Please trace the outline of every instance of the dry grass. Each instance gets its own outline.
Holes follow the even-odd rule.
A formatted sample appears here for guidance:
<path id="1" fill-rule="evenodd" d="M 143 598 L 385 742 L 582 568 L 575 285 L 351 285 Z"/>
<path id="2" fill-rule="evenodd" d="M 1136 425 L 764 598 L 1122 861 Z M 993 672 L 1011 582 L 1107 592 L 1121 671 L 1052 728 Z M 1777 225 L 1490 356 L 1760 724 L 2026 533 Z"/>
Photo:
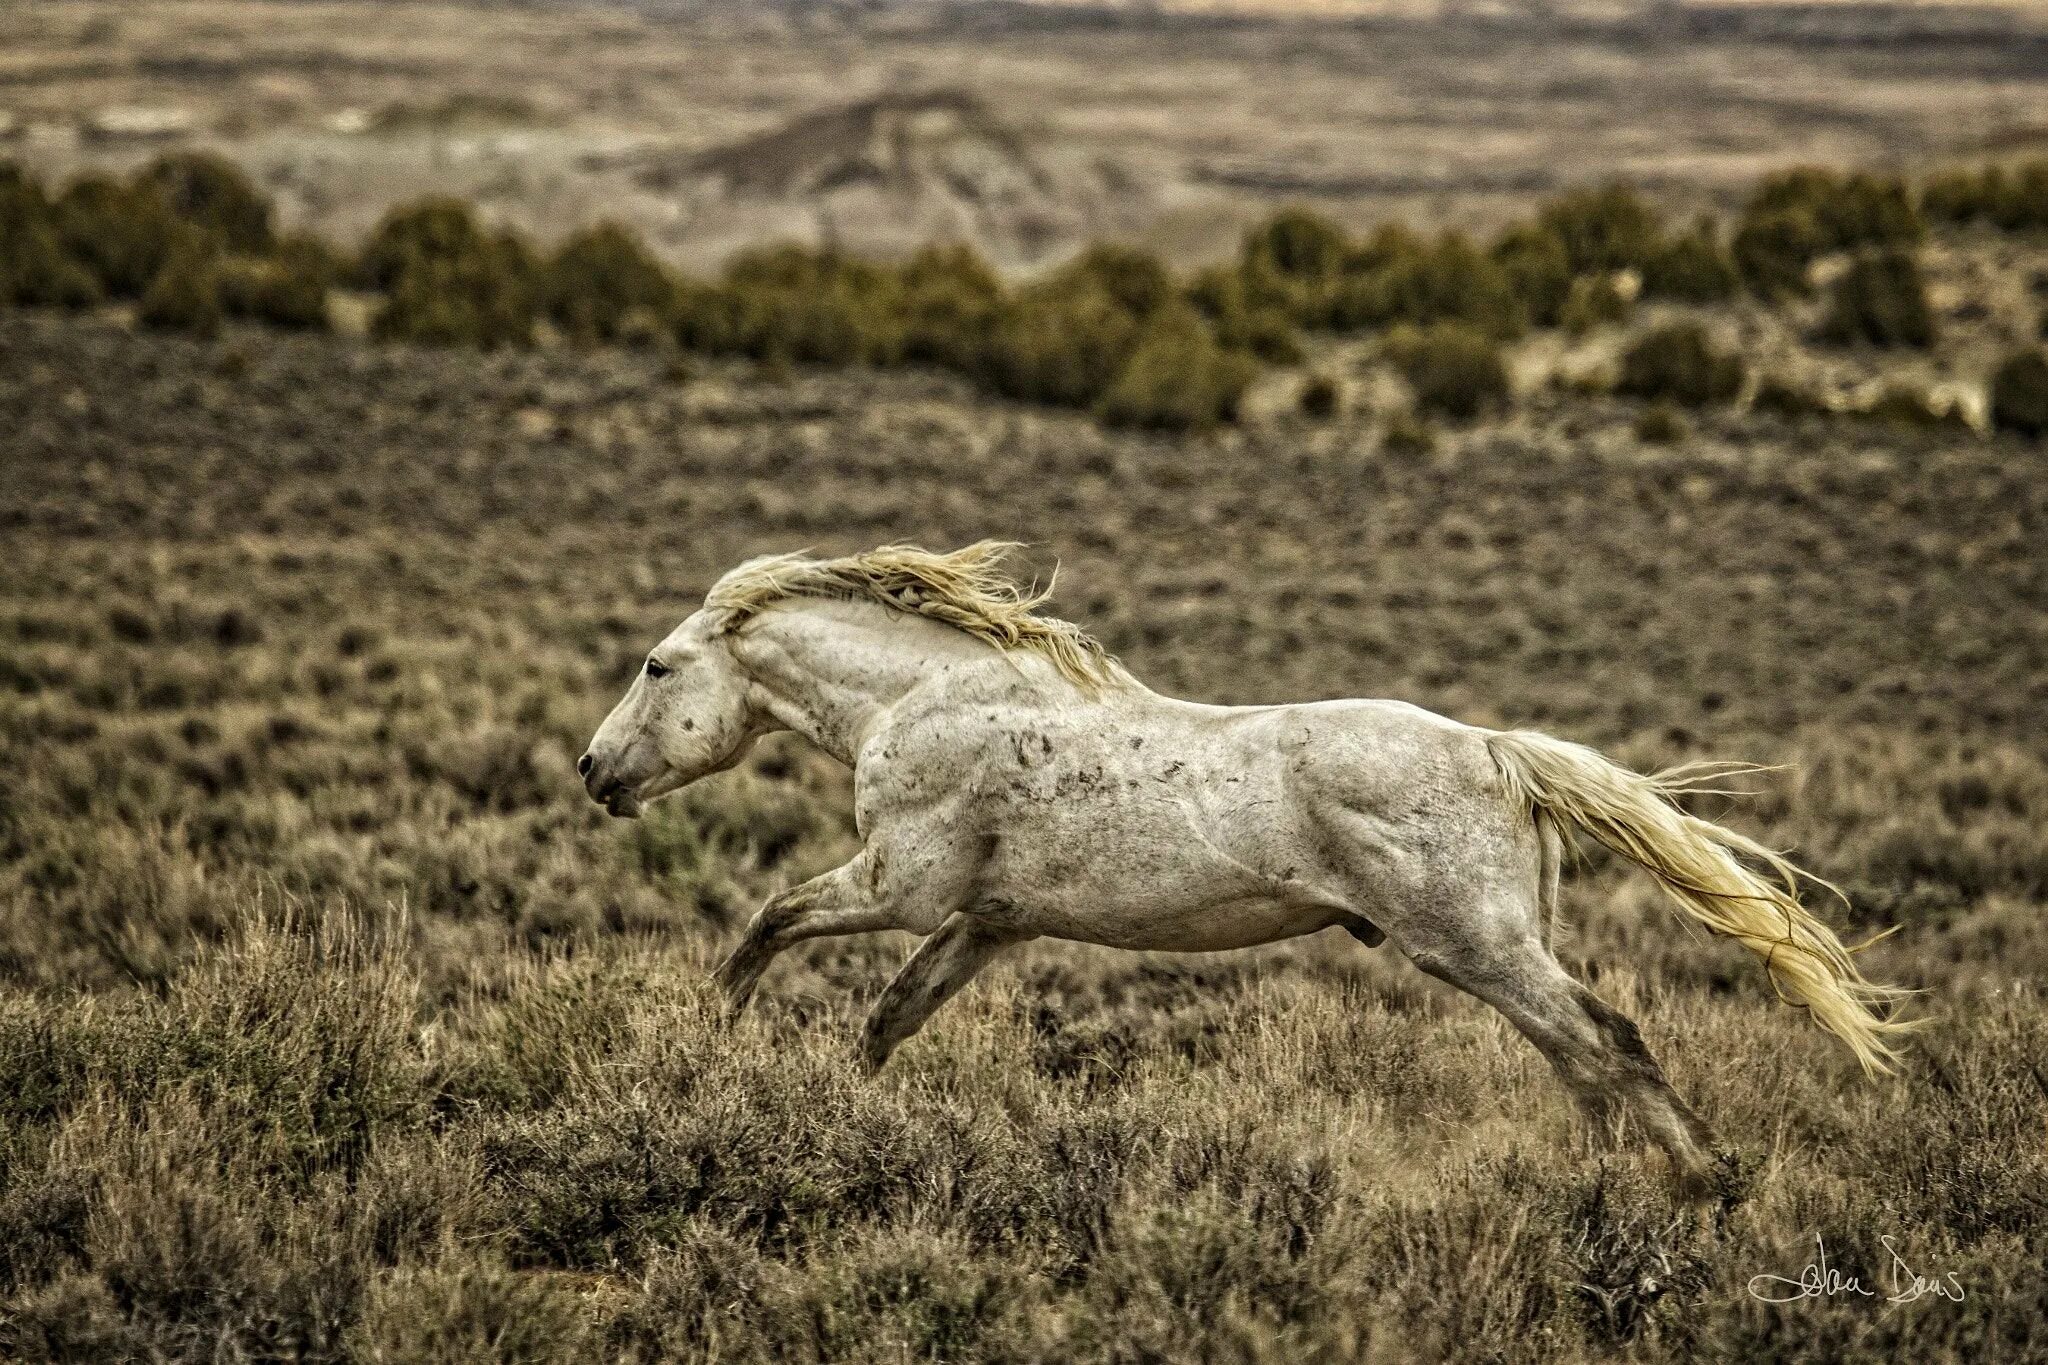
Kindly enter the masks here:
<path id="1" fill-rule="evenodd" d="M 1788 449 L 1750 419 L 1711 409 L 1679 445 L 1643 446 L 1623 405 L 1577 397 L 1441 436 L 1433 451 L 1374 456 L 1368 414 L 1163 441 L 970 400 L 950 381 L 916 375 L 808 375 L 765 385 L 719 365 L 679 390 L 656 356 L 610 351 L 469 357 L 234 329 L 212 343 L 135 334 L 98 320 L 0 317 L 0 638 L 0 1355 L 26 1359 L 1385 1360 L 2026 1360 L 2048 1352 L 2044 1142 L 2048 760 L 2037 730 L 2048 666 L 2038 446 L 1832 423 Z M 796 950 L 736 1032 L 715 1027 L 700 978 L 761 895 L 842 859 L 851 846 L 845 775 L 790 743 L 628 825 L 584 800 L 569 764 L 643 651 L 730 564 L 761 550 L 964 543 L 986 532 L 1037 540 L 1066 559 L 1059 605 L 1155 684 L 1217 701 L 1366 693 L 1409 698 L 1479 722 L 1544 726 L 1649 767 L 1709 754 L 1790 763 L 1734 820 L 1851 891 L 1858 932 L 1898 925 L 1866 970 L 1924 988 L 1937 1019 L 1893 1082 L 1869 1083 L 1730 946 L 1689 939 L 1644 880 L 1597 855 L 1567 885 L 1567 959 L 1629 1014 L 1733 1152 L 1727 1200 L 1702 1221 L 1675 1221 L 1651 1160 L 1591 1145 L 1532 1051 L 1485 1010 L 1341 935 L 1213 959 L 1121 955 L 1036 944 L 957 1001 L 874 1082 L 853 1065 L 857 1018 L 905 947 L 887 937 Z M 1843 1272 L 1886 1280 L 1888 1235 L 1921 1271 L 1956 1273 L 1966 1301 L 1757 1303 L 1749 1276 L 1798 1273 L 1818 1232 Z"/>

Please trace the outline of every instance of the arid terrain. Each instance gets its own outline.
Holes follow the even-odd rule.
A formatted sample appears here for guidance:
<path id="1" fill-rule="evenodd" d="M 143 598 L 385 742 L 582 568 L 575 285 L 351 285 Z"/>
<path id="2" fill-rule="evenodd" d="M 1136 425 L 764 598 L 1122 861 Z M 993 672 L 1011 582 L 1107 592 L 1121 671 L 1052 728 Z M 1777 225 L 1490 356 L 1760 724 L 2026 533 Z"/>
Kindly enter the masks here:
<path id="1" fill-rule="evenodd" d="M 171 141 L 221 149 L 259 174 L 292 222 L 353 240 L 390 205 L 428 192 L 455 192 L 548 239 L 601 216 L 626 220 L 678 264 L 706 270 L 738 248 L 781 237 L 887 252 L 963 236 L 1009 269 L 1040 265 L 1098 236 L 1136 238 L 1182 261 L 1217 257 L 1275 199 L 1303 199 L 1358 228 L 1388 218 L 1486 228 L 1562 187 L 1620 175 L 1683 206 L 1723 207 L 1763 172 L 1789 164 L 1917 166 L 2048 145 L 2048 25 L 2028 6 L 1717 5 L 1492 7 L 1364 6 L 1327 22 L 1273 25 L 1241 17 L 999 4 L 877 6 L 512 6 L 180 0 L 142 5 L 48 0 L 0 12 L 0 150 L 53 175 L 87 164 L 126 167 Z"/>
<path id="2" fill-rule="evenodd" d="M 0 1235 L 5 1353 L 23 1358 L 987 1359 L 2040 1359 L 2044 1343 L 2043 942 L 2047 568 L 2039 445 L 1829 424 L 1798 437 L 1758 416 L 1709 420 L 1680 448 L 1644 446 L 1612 400 L 1577 399 L 1397 455 L 1361 420 L 1279 421 L 1178 441 L 1105 434 L 1084 419 L 984 404 L 943 378 L 706 370 L 685 386 L 630 352 L 478 357 L 237 330 L 210 344 L 149 337 L 100 320 L 0 319 L 6 658 Z M 1867 970 L 1923 989 L 1930 1027 L 1900 1078 L 1869 1082 L 1734 949 L 1688 936 L 1640 878 L 1596 857 L 1569 878 L 1567 961 L 1629 1010 L 1740 1163 L 1724 1207 L 1701 1225 L 1675 1221 L 1652 1161 L 1590 1146 L 1532 1051 L 1483 1009 L 1340 934 L 1223 958 L 1133 957 L 1042 943 L 993 971 L 873 1081 L 859 1080 L 851 1044 L 860 1013 L 905 949 L 894 935 L 799 948 L 774 974 L 750 1023 L 719 1033 L 699 981 L 759 896 L 844 858 L 851 838 L 843 773 L 786 743 L 635 823 L 610 821 L 581 795 L 569 765 L 646 648 L 739 556 L 990 535 L 1025 537 L 1063 562 L 1060 601 L 1157 687 L 1222 702 L 1355 694 L 1403 697 L 1479 723 L 1541 725 L 1649 766 L 1712 753 L 1787 764 L 1730 817 L 1843 884 L 1857 932 L 1897 926 Z M 1748 1277 L 1799 1274 L 1819 1234 L 1832 1264 L 1873 1284 L 1893 1273 L 1883 1238 L 1966 1300 L 1758 1302 Z"/>
<path id="3" fill-rule="evenodd" d="M 0 164 L 0 267 L 0 1360 L 519 1362 L 2027 1362 L 2048 1360 L 2048 554 L 2048 163 L 2023 161 L 2043 132 L 2044 29 L 2025 6 L 1333 7 L 1342 23 L 1015 6 L 473 8 L 370 4 L 58 4 L 0 12 Z M 856 846 L 847 773 L 789 736 L 631 822 L 591 804 L 572 765 L 650 647 L 748 555 L 1024 540 L 1025 565 L 1146 684 L 1206 702 L 1397 697 L 1479 725 L 1547 729 L 1646 770 L 1708 757 L 1777 765 L 1693 807 L 1794 855 L 1844 894 L 1810 899 L 1926 1022 L 1894 1077 L 1866 1078 L 1739 947 L 1689 931 L 1646 878 L 1589 842 L 1565 875 L 1559 957 L 1627 1015 L 1721 1144 L 1713 1200 L 1682 1208 L 1651 1154 L 1586 1131 L 1541 1057 L 1493 1012 L 1340 931 L 1234 955 L 1125 954 L 1039 941 L 998 962 L 870 1079 L 857 1063 L 860 1020 L 913 941 L 894 933 L 805 944 L 780 959 L 744 1022 L 727 1029 L 703 978 L 765 896 L 844 861 Z M 1192 272 L 1125 250 L 1002 284 L 963 257 L 881 268 L 841 250 L 761 256 L 717 282 L 665 276 L 624 234 L 557 241 L 606 215 L 691 272 L 779 234 L 882 251 L 965 234 L 1002 267 L 1039 266 L 1091 237 L 1137 236 Z M 532 248 L 440 203 L 352 250 L 389 204 L 463 194 Z M 1242 385 L 1214 409 L 1175 408 L 1190 358 Z M 271 204 L 210 163 L 148 160 L 197 146 L 254 170 Z M 1555 196 L 1615 173 L 1644 191 Z M 1801 161 L 1845 173 L 1757 183 Z M 1394 218 L 1452 233 L 1368 234 Z"/>

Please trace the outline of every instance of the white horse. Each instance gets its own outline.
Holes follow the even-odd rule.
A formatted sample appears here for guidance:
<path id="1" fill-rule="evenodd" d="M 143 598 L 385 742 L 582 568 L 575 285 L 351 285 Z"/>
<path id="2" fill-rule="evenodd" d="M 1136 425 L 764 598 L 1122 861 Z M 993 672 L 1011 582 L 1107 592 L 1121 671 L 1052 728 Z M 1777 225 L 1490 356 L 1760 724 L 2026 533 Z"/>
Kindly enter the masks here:
<path id="1" fill-rule="evenodd" d="M 1760 954 L 1782 997 L 1807 1009 L 1874 1073 L 1893 1059 L 1895 989 L 1866 981 L 1832 931 L 1799 905 L 1796 868 L 1745 836 L 1686 814 L 1674 800 L 1725 766 L 1640 776 L 1583 747 L 1531 732 L 1475 729 L 1401 702 L 1363 700 L 1226 708 L 1171 699 L 1145 688 L 1077 627 L 1035 613 L 1044 595 L 1022 589 L 1000 571 L 1010 544 L 983 542 L 947 555 L 897 545 L 842 558 L 767 557 L 734 568 L 655 650 L 577 764 L 590 795 L 617 816 L 739 761 L 761 734 L 793 729 L 853 769 L 860 854 L 846 864 L 769 899 L 715 977 L 737 1014 L 776 954 L 803 939 L 892 928 L 926 936 L 867 1019 L 862 1054 L 873 1068 L 1006 947 L 1043 935 L 1132 949 L 1211 951 L 1251 946 L 1341 926 L 1371 947 L 1388 939 L 1419 968 L 1492 1004 L 1548 1058 L 1581 1105 L 1598 1120 L 1631 1120 L 1669 1154 L 1681 1183 L 1697 1191 L 1708 1181 L 1710 1135 L 1669 1086 L 1633 1024 L 1566 973 L 1549 950 L 1564 829 L 1582 830 L 1647 869 L 1691 917 Z"/>

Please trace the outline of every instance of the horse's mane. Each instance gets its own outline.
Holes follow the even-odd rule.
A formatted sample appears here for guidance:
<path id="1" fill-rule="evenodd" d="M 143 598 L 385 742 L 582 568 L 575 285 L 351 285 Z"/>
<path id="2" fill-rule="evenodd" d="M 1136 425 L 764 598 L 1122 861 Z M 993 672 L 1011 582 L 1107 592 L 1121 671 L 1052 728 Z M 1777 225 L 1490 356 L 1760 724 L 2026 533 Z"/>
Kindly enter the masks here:
<path id="1" fill-rule="evenodd" d="M 940 621 L 1004 650 L 1023 650 L 1044 656 L 1065 678 L 1087 689 L 1121 682 L 1128 675 L 1097 641 L 1072 623 L 1036 614 L 1035 609 L 1051 595 L 1053 584 L 1023 586 L 1002 570 L 1003 561 L 1019 546 L 1013 542 L 984 540 L 946 554 L 907 545 L 890 545 L 838 558 L 820 559 L 801 553 L 768 556 L 746 561 L 720 578 L 706 595 L 705 608 L 724 614 L 723 630 L 735 630 L 773 604 L 799 596 L 874 601 L 899 611 Z"/>

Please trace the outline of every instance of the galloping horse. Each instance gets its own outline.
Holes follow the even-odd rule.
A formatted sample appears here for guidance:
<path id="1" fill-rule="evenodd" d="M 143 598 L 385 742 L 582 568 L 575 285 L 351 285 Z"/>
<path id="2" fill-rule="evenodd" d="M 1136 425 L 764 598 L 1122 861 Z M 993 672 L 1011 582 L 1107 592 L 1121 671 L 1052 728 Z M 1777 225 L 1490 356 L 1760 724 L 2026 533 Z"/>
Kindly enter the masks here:
<path id="1" fill-rule="evenodd" d="M 946 555 L 898 545 L 840 558 L 773 556 L 740 564 L 655 650 L 577 764 L 590 796 L 618 816 L 739 761 L 762 734 L 793 729 L 852 768 L 861 852 L 847 864 L 770 898 L 714 977 L 736 1015 L 777 953 L 805 939 L 893 928 L 925 937 L 868 1017 L 862 1055 L 872 1069 L 1007 947 L 1042 935 L 1132 949 L 1212 951 L 1264 944 L 1340 925 L 1371 947 L 1389 940 L 1419 968 L 1493 1005 L 1539 1049 L 1595 1120 L 1629 1119 L 1669 1155 L 1682 1185 L 1697 1191 L 1709 1181 L 1709 1132 L 1672 1090 L 1631 1022 L 1566 973 L 1549 949 L 1565 832 L 1579 829 L 1646 869 L 1690 917 L 1758 953 L 1781 995 L 1844 1041 L 1869 1072 L 1888 1069 L 1898 990 L 1865 980 L 1834 933 L 1798 902 L 1799 869 L 1745 836 L 1687 814 L 1674 799 L 1729 767 L 1696 766 L 1647 777 L 1584 747 L 1532 732 L 1481 730 L 1393 700 L 1221 708 L 1168 698 L 1145 688 L 1078 627 L 1036 613 L 1044 597 L 1002 573 L 1008 543 L 982 542 Z"/>

